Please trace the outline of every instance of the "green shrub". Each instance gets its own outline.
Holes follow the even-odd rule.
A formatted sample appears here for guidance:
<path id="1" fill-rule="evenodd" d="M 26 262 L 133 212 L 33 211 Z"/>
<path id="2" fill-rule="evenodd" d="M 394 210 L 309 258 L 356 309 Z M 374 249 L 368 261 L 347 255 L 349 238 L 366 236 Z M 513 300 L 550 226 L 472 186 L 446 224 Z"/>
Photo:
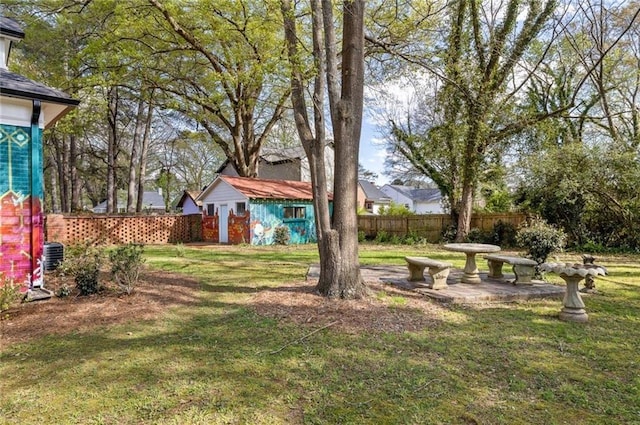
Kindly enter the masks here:
<path id="1" fill-rule="evenodd" d="M 386 231 L 382 230 L 377 232 L 374 241 L 377 243 L 385 243 L 389 241 L 390 240 L 390 236 Z"/>
<path id="2" fill-rule="evenodd" d="M 359 231 L 358 232 L 358 242 L 361 243 L 365 241 L 366 237 L 365 232 L 361 230 Z"/>
<path id="3" fill-rule="evenodd" d="M 111 273 L 114 280 L 119 287 L 121 291 L 129 295 L 133 291 L 138 280 L 141 267 L 144 261 L 142 257 L 144 248 L 143 245 L 130 243 L 126 245 L 121 246 L 110 252 L 109 257 L 111 265 Z"/>
<path id="4" fill-rule="evenodd" d="M 561 230 L 549 224 L 544 219 L 535 219 L 524 226 L 517 232 L 516 239 L 517 244 L 527 250 L 527 256 L 535 261 L 539 264 L 544 263 L 549 255 L 553 252 L 562 251 L 566 242 L 566 234 Z"/>
<path id="5" fill-rule="evenodd" d="M 441 236 L 442 241 L 445 243 L 454 242 L 457 235 L 457 226 L 455 225 L 451 225 L 443 229 Z"/>
<path id="6" fill-rule="evenodd" d="M 64 284 L 60 287 L 59 287 L 55 294 L 58 298 L 63 298 L 69 296 L 71 293 L 71 288 L 65 284 Z"/>
<path id="7" fill-rule="evenodd" d="M 494 225 L 491 234 L 489 243 L 495 244 L 504 247 L 512 247 L 516 246 L 516 237 L 517 231 L 514 225 L 508 222 L 503 222 L 502 220 L 498 220 Z"/>
<path id="8" fill-rule="evenodd" d="M 74 276 L 76 285 L 76 287 L 79 291 L 80 295 L 89 295 L 97 293 L 100 288 L 98 276 L 99 276 L 99 269 L 83 268 L 79 268 Z"/>
<path id="9" fill-rule="evenodd" d="M 0 312 L 6 310 L 15 302 L 19 299 L 20 293 L 20 285 L 9 280 L 0 277 Z"/>
<path id="10" fill-rule="evenodd" d="M 489 243 L 491 238 L 490 234 L 478 228 L 471 228 L 467 235 L 466 242 L 475 243 Z"/>
<path id="11" fill-rule="evenodd" d="M 281 226 L 277 226 L 274 231 L 274 242 L 279 245 L 288 245 L 290 241 L 290 231 L 288 226 L 282 225 Z"/>
<path id="12" fill-rule="evenodd" d="M 413 214 L 406 206 L 401 204 L 397 204 L 392 202 L 387 206 L 381 206 L 378 212 L 379 215 L 392 216 L 405 216 Z"/>
<path id="13" fill-rule="evenodd" d="M 175 248 L 175 252 L 177 257 L 182 258 L 185 256 L 186 251 L 185 247 L 183 243 L 177 243 Z"/>
<path id="14" fill-rule="evenodd" d="M 98 277 L 104 259 L 104 255 L 102 250 L 87 243 L 82 245 L 70 247 L 64 259 L 58 267 L 59 272 L 68 275 L 73 276 L 80 295 L 88 295 L 97 293 L 100 288 Z"/>
<path id="15" fill-rule="evenodd" d="M 405 244 L 409 245 L 424 244 L 426 243 L 426 239 L 418 234 L 416 231 L 412 230 L 404 237 L 402 242 Z"/>

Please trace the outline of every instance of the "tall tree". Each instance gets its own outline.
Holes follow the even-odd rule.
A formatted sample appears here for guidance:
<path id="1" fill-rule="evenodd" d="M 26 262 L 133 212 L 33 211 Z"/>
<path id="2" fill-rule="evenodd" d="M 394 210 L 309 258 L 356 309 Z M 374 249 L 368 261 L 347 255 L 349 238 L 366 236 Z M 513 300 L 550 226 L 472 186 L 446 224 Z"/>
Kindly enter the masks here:
<path id="1" fill-rule="evenodd" d="M 639 109 L 640 78 L 638 32 L 635 22 L 640 12 L 640 3 L 636 2 L 614 2 L 580 5 L 577 16 L 566 24 L 568 30 L 550 52 L 550 59 L 532 81 L 527 93 L 527 107 L 537 113 L 555 109 L 558 104 L 567 103 L 565 99 L 576 99 L 575 105 L 564 113 L 528 129 L 521 140 L 523 154 L 519 162 L 518 199 L 522 206 L 542 216 L 548 221 L 562 226 L 571 237 L 571 242 L 578 245 L 593 243 L 609 246 L 636 248 L 640 243 L 637 230 L 640 216 L 640 197 L 632 181 L 638 181 L 640 147 L 638 143 L 637 118 Z"/>
<path id="2" fill-rule="evenodd" d="M 166 77 L 158 86 L 159 90 L 178 97 L 179 101 L 168 105 L 199 123 L 222 150 L 241 176 L 256 177 L 260 151 L 269 133 L 282 114 L 290 90 L 280 74 L 282 48 L 277 37 L 278 31 L 274 21 L 268 18 L 272 12 L 270 2 L 253 2 L 245 0 L 233 2 L 206 2 L 186 3 L 179 1 L 147 0 L 159 14 L 146 18 L 150 26 L 140 28 L 139 38 L 142 48 L 164 58 L 162 70 Z"/>
<path id="3" fill-rule="evenodd" d="M 344 2 L 342 13 L 342 44 L 338 45 L 335 27 L 333 6 L 331 0 L 311 0 L 311 59 L 306 61 L 296 27 L 296 12 L 293 8 L 290 0 L 281 0 L 287 50 L 291 68 L 291 83 L 292 101 L 297 129 L 308 158 L 311 172 L 321 268 L 317 291 L 330 298 L 360 298 L 367 292 L 360 273 L 358 254 L 356 199 L 358 168 L 358 153 L 362 120 L 364 67 L 364 0 L 348 0 Z M 335 181 L 333 217 L 329 215 L 324 164 L 325 112 L 324 104 L 325 88 L 328 93 L 330 115 L 335 145 Z M 313 120 L 310 119 L 305 95 L 307 82 L 306 76 L 311 68 L 314 72 L 312 102 Z M 342 59 L 340 72 L 339 60 L 340 54 Z"/>

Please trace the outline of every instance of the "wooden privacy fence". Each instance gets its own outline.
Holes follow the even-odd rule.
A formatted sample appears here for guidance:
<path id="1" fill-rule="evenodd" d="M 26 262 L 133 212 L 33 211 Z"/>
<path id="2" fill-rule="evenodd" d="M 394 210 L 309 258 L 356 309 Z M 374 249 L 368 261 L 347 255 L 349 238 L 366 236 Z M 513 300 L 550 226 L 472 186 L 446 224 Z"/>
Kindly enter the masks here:
<path id="1" fill-rule="evenodd" d="M 426 238 L 430 242 L 435 243 L 441 240 L 442 232 L 451 225 L 451 217 L 446 214 L 427 214 L 425 215 L 395 216 L 384 216 L 366 215 L 358 216 L 358 230 L 364 232 L 366 237 L 370 238 L 374 238 L 379 232 L 384 231 L 389 235 L 401 237 L 411 234 Z M 502 213 L 500 214 L 473 214 L 471 222 L 471 228 L 477 228 L 484 231 L 490 231 L 498 221 L 511 224 L 517 228 L 526 221 L 527 215 L 520 213 Z"/>
<path id="2" fill-rule="evenodd" d="M 198 214 L 190 215 L 128 216 L 104 216 L 100 215 L 84 216 L 71 216 L 55 214 L 48 214 L 45 221 L 45 239 L 50 242 L 58 242 L 69 245 L 85 243 L 113 245 L 131 243 L 154 244 L 198 242 L 203 240 L 202 216 Z M 439 242 L 443 231 L 451 224 L 450 215 L 440 214 L 428 214 L 426 215 L 396 216 L 358 216 L 358 229 L 364 232 L 367 237 L 373 238 L 381 231 L 400 237 L 412 234 L 424 237 L 431 242 Z M 489 232 L 498 221 L 512 224 L 517 228 L 526 221 L 527 215 L 519 213 L 509 213 L 507 214 L 476 214 L 472 216 L 471 228 L 476 228 Z"/>
<path id="3" fill-rule="evenodd" d="M 45 226 L 45 237 L 47 241 L 73 245 L 85 243 L 111 245 L 132 243 L 153 244 L 178 243 L 194 242 L 202 240 L 201 214 L 187 215 L 131 216 L 68 216 L 49 213 L 46 217 Z"/>

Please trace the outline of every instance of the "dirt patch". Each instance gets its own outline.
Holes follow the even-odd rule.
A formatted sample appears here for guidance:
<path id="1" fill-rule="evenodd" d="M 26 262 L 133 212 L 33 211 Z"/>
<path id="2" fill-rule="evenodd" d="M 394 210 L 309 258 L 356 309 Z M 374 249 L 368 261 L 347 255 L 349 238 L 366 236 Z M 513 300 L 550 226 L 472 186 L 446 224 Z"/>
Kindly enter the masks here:
<path id="1" fill-rule="evenodd" d="M 53 275 L 46 275 L 46 288 L 55 292 L 63 285 L 74 288 L 69 296 L 61 298 L 55 297 L 47 300 L 24 303 L 2 313 L 0 324 L 0 346 L 27 341 L 34 338 L 49 334 L 63 334 L 75 331 L 83 332 L 96 327 L 121 323 L 132 320 L 144 320 L 154 318 L 171 307 L 198 303 L 197 291 L 201 285 L 195 280 L 181 275 L 164 272 L 145 271 L 141 275 L 135 290 L 130 296 L 120 295 L 114 285 L 108 281 L 108 275 L 101 276 L 101 282 L 106 282 L 100 293 L 88 296 L 78 296 L 72 278 Z"/>
<path id="2" fill-rule="evenodd" d="M 359 300 L 329 300 L 319 295 L 315 290 L 315 282 L 304 281 L 264 290 L 255 295 L 250 302 L 253 309 L 260 315 L 289 321 L 302 325 L 308 324 L 315 328 L 328 325 L 351 333 L 372 332 L 393 332 L 414 331 L 436 326 L 442 319 L 445 306 L 431 301 L 425 297 L 416 293 L 411 293 L 374 280 L 366 282 L 371 294 L 370 298 Z"/>
<path id="3" fill-rule="evenodd" d="M 85 332 L 93 328 L 133 321 L 153 319 L 172 307 L 198 304 L 200 284 L 196 280 L 176 273 L 144 271 L 134 293 L 128 296 L 120 295 L 106 273 L 101 278 L 105 288 L 98 294 L 87 296 L 78 296 L 74 289 L 70 296 L 21 304 L 3 313 L 0 322 L 0 347 L 27 341 L 48 334 L 63 334 L 76 331 Z M 329 325 L 347 332 L 397 332 L 418 330 L 436 326 L 442 319 L 444 306 L 414 292 L 405 291 L 376 279 L 365 282 L 371 291 L 371 297 L 363 300 L 329 300 L 316 293 L 314 281 L 301 281 L 282 285 L 276 288 L 262 290 L 246 300 L 247 306 L 262 316 L 295 323 L 313 329 Z M 73 279 L 52 274 L 46 277 L 46 288 L 55 292 L 63 285 L 74 288 Z"/>

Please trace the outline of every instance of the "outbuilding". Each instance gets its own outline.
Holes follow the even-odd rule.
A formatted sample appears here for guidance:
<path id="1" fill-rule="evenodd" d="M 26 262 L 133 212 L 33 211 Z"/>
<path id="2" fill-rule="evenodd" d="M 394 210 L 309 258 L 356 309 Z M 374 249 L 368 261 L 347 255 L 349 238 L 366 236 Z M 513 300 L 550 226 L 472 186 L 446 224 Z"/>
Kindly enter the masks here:
<path id="1" fill-rule="evenodd" d="M 203 239 L 210 242 L 235 244 L 246 243 L 253 245 L 268 245 L 276 243 L 274 237 L 277 228 L 283 226 L 288 228 L 291 244 L 302 244 L 316 241 L 315 211 L 313 205 L 313 195 L 311 183 L 307 182 L 250 178 L 220 175 L 195 199 L 203 204 Z"/>

